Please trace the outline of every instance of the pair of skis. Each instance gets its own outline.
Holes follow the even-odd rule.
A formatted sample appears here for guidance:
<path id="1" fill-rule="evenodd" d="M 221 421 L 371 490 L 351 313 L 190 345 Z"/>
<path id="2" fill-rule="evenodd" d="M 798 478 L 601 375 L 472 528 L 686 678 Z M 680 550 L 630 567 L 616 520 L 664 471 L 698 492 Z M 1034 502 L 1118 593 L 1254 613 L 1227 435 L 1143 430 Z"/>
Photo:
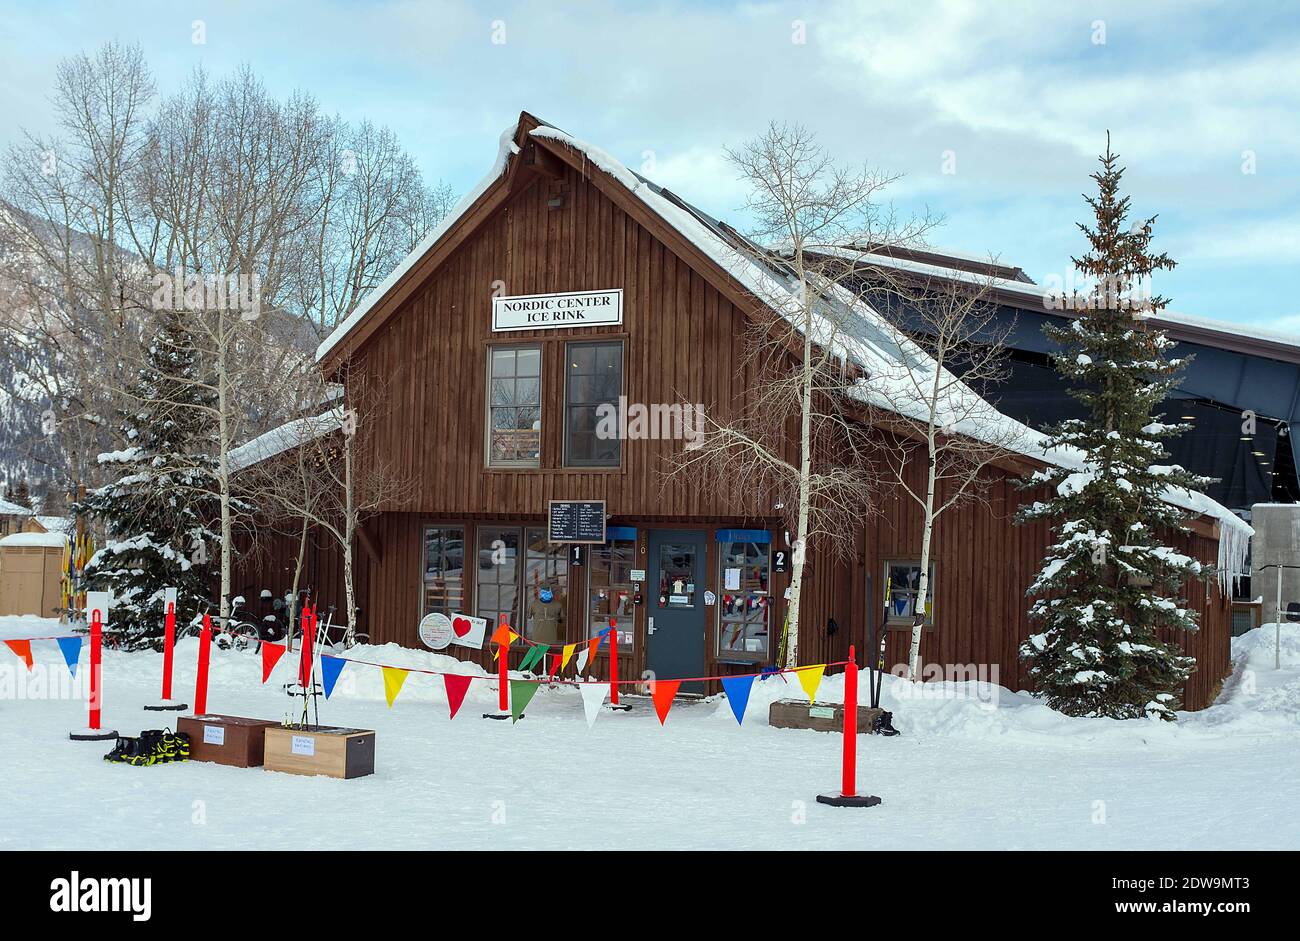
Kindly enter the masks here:
<path id="1" fill-rule="evenodd" d="M 868 651 L 868 684 L 870 691 L 870 706 L 874 709 L 879 709 L 885 669 L 885 659 L 888 633 L 887 628 L 890 606 L 892 586 L 892 579 L 887 579 L 883 600 L 883 608 L 881 618 L 873 629 L 872 641 Z M 871 728 L 873 734 L 892 736 L 900 734 L 892 725 L 892 713 L 882 710 L 876 715 Z"/>

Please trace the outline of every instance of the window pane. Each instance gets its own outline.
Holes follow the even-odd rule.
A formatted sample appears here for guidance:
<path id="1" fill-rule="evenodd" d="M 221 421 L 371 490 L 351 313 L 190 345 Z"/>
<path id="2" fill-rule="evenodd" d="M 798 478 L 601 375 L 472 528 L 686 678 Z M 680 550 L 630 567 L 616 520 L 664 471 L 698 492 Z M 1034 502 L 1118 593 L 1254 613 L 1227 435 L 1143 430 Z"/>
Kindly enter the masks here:
<path id="1" fill-rule="evenodd" d="M 423 613 L 464 613 L 463 583 L 464 553 L 464 532 L 459 528 L 426 527 L 424 533 L 423 596 Z"/>
<path id="2" fill-rule="evenodd" d="M 500 614 L 506 614 L 511 625 L 517 627 L 518 621 L 516 603 L 520 533 L 518 529 L 506 527 L 481 527 L 477 534 L 477 558 L 478 586 L 476 612 L 478 616 L 487 619 L 491 626 L 496 626 Z"/>
<path id="3" fill-rule="evenodd" d="M 697 555 L 695 543 L 663 543 L 660 547 L 659 570 L 660 574 L 659 597 L 659 607 L 694 607 L 696 588 Z"/>
<path id="4" fill-rule="evenodd" d="M 723 589 L 719 602 L 718 655 L 725 658 L 763 660 L 768 658 L 770 633 L 769 550 L 767 543 L 737 542 L 719 543 L 719 563 L 722 570 L 719 582 Z"/>
<path id="5" fill-rule="evenodd" d="M 566 358 L 565 463 L 570 466 L 618 466 L 621 458 L 621 445 L 616 428 L 607 428 L 596 411 L 600 405 L 616 406 L 622 390 L 622 342 L 602 343 L 574 343 L 568 345 Z M 612 432 L 603 440 L 597 440 L 598 431 Z"/>
<path id="6" fill-rule="evenodd" d="M 566 622 L 568 599 L 568 545 L 549 543 L 545 529 L 530 528 L 525 531 L 528 544 L 524 575 L 524 595 L 526 606 L 525 636 L 540 643 L 561 644 L 566 640 Z"/>
<path id="7" fill-rule="evenodd" d="M 488 464 L 523 466 L 540 466 L 541 414 L 540 347 L 520 347 L 503 349 L 495 348 L 490 351 L 491 375 L 488 394 Z"/>
<path id="8" fill-rule="evenodd" d="M 635 557 L 635 542 L 631 540 L 613 540 L 602 546 L 593 546 L 589 554 L 588 575 L 588 615 L 587 638 L 595 637 L 610 626 L 611 617 L 615 620 L 619 633 L 630 632 L 634 623 L 634 597 L 637 586 L 629 580 Z"/>
<path id="9" fill-rule="evenodd" d="M 491 353 L 492 377 L 512 377 L 515 373 L 515 349 L 493 349 Z"/>
<path id="10" fill-rule="evenodd" d="M 517 356 L 516 375 L 523 377 L 536 377 L 540 375 L 541 356 L 539 347 L 532 347 L 528 348 L 521 348 L 516 351 Z"/>

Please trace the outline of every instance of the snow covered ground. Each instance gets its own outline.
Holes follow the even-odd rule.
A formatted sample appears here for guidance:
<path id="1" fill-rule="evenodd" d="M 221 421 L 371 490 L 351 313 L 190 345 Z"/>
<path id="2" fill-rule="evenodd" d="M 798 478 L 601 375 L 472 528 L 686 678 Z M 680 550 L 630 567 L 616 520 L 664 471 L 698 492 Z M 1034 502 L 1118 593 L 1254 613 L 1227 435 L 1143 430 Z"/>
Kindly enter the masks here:
<path id="1" fill-rule="evenodd" d="M 1273 628 L 1263 627 L 1233 643 L 1237 669 L 1217 705 L 1172 724 L 1065 719 L 1024 695 L 976 683 L 947 684 L 945 696 L 899 699 L 909 688 L 888 677 L 884 700 L 903 736 L 859 736 L 859 791 L 883 796 L 881 807 L 841 810 L 816 804 L 814 795 L 839 789 L 840 735 L 769 728 L 765 719 L 772 699 L 801 696 L 795 680 L 756 683 L 742 728 L 723 699 L 676 705 L 662 729 L 647 699 L 629 713 L 604 715 L 588 730 L 577 691 L 569 688 L 542 689 L 517 725 L 479 718 L 495 704 L 494 682 L 475 681 L 457 719 L 449 722 L 441 678 L 411 673 L 390 711 L 378 668 L 349 665 L 321 716 L 326 723 L 377 729 L 377 774 L 348 782 L 194 763 L 137 768 L 102 761 L 110 743 L 71 743 L 66 732 L 85 725 L 84 699 L 70 698 L 62 654 L 53 641 L 34 641 L 35 673 L 0 646 L 0 849 L 247 848 L 775 848 L 779 849 L 1056 848 L 1300 848 L 1300 627 L 1283 627 L 1283 671 L 1273 671 Z M 251 653 L 214 651 L 208 710 L 278 720 L 291 706 L 281 687 L 295 669 L 287 656 L 262 687 L 260 659 Z M 105 651 L 105 723 L 130 734 L 174 719 L 140 709 L 158 696 L 161 655 Z M 350 657 L 395 665 L 448 670 L 447 657 L 390 646 L 350 650 Z M 54 621 L 0 617 L 0 639 L 65 633 Z M 176 693 L 192 698 L 197 640 L 178 646 Z M 824 680 L 818 700 L 842 698 L 839 676 Z"/>

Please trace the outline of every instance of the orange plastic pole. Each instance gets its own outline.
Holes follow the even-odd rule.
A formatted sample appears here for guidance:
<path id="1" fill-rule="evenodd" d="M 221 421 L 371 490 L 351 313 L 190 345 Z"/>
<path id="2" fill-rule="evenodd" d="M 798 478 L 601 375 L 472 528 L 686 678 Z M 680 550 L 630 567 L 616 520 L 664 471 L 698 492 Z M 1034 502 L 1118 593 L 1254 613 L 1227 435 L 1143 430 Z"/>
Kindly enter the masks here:
<path id="1" fill-rule="evenodd" d="M 854 646 L 850 645 L 845 674 L 844 691 L 844 711 L 842 797 L 852 797 L 856 796 L 856 761 L 858 668 L 856 663 Z"/>
<path id="2" fill-rule="evenodd" d="M 509 712 L 509 671 L 508 660 L 510 644 L 510 636 L 507 615 L 502 613 L 499 618 L 499 626 L 508 629 L 498 647 L 499 675 L 499 710 L 503 713 Z"/>
<path id="3" fill-rule="evenodd" d="M 206 713 L 206 702 L 211 643 L 212 639 L 212 628 L 209 615 L 205 613 L 203 619 L 203 625 L 200 636 L 194 704 L 194 715 L 202 715 Z"/>
<path id="4" fill-rule="evenodd" d="M 165 619 L 164 653 L 162 699 L 165 703 L 171 700 L 172 690 L 173 657 L 175 630 L 175 603 L 168 601 Z"/>
<path id="5" fill-rule="evenodd" d="M 618 661 L 617 628 L 616 618 L 610 617 L 610 630 L 608 635 L 610 668 L 609 667 L 611 705 L 619 706 Z"/>
<path id="6" fill-rule="evenodd" d="M 101 702 L 100 675 L 101 671 L 102 613 L 97 607 L 92 613 L 90 628 L 90 698 L 88 712 L 89 729 L 99 730 L 101 719 Z"/>

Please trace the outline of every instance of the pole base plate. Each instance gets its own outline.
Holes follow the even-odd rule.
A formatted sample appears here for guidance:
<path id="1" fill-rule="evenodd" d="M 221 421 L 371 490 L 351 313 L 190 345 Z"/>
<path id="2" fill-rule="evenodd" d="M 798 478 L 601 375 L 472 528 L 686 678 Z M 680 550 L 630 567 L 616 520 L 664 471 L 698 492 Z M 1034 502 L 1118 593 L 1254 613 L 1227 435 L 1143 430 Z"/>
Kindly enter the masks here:
<path id="1" fill-rule="evenodd" d="M 833 795 L 817 795 L 816 802 L 838 807 L 867 807 L 879 805 L 883 802 L 879 796 L 865 795 L 846 796 L 841 794 Z"/>
<path id="2" fill-rule="evenodd" d="M 148 704 L 142 708 L 146 711 L 152 711 L 156 712 L 167 711 L 183 711 L 189 708 L 188 704 L 173 700 L 163 700 L 156 703 Z"/>
<path id="3" fill-rule="evenodd" d="M 117 730 L 90 729 L 86 728 L 73 731 L 69 733 L 69 739 L 73 741 L 104 741 L 116 739 L 118 736 Z"/>
<path id="4" fill-rule="evenodd" d="M 512 718 L 511 714 L 508 712 L 491 712 L 489 713 L 483 713 L 481 717 L 485 719 L 502 720 L 508 720 Z M 526 713 L 521 713 L 519 717 L 521 719 L 526 718 Z"/>

